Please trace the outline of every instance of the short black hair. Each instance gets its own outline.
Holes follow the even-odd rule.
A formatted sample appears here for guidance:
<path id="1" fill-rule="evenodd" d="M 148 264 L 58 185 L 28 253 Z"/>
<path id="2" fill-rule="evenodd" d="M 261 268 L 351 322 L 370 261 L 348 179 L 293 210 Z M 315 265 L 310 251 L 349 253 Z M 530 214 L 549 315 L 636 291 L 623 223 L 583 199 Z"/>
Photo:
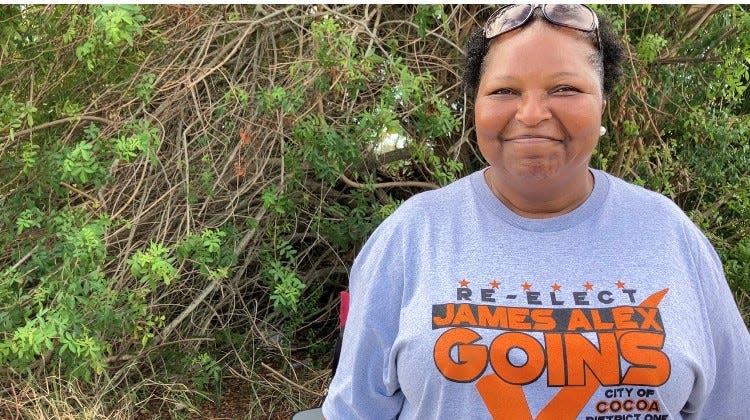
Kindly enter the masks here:
<path id="1" fill-rule="evenodd" d="M 601 40 L 601 44 L 596 56 L 596 63 L 602 65 L 595 65 L 602 76 L 602 86 L 604 97 L 608 98 L 623 76 L 623 63 L 625 55 L 625 48 L 622 42 L 616 34 L 610 22 L 601 16 L 597 15 L 599 22 L 599 32 Z M 465 48 L 466 53 L 463 80 L 467 95 L 472 101 L 476 99 L 477 91 L 484 68 L 483 67 L 484 60 L 489 50 L 492 41 L 485 38 L 483 28 L 478 28 L 471 33 L 466 43 Z M 541 10 L 535 10 L 530 22 L 539 20 L 551 25 L 541 14 Z M 593 32 L 589 34 L 581 32 L 595 43 L 596 37 Z"/>

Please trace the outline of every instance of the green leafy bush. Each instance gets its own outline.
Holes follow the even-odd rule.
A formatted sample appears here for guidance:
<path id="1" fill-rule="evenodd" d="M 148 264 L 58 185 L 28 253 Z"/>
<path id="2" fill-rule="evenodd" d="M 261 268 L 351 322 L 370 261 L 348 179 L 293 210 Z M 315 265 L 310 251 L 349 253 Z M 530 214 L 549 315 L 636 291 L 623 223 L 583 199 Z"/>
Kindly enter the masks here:
<path id="1" fill-rule="evenodd" d="M 471 104 L 461 87 L 462 46 L 467 34 L 495 8 L 478 5 L 211 6 L 10 5 L 0 8 L 3 64 L 0 68 L 0 320 L 0 362 L 8 378 L 35 377 L 38 384 L 53 373 L 75 381 L 89 381 L 85 389 L 109 389 L 108 402 L 162 397 L 176 417 L 190 410 L 192 392 L 221 391 L 224 373 L 239 373 L 258 398 L 248 409 L 250 418 L 269 416 L 269 407 L 280 407 L 279 417 L 320 401 L 317 390 L 307 395 L 289 387 L 289 379 L 307 381 L 302 388 L 323 390 L 329 381 L 323 369 L 336 327 L 337 293 L 347 287 L 348 269 L 359 248 L 379 223 L 414 193 L 445 185 L 484 166 L 474 140 Z M 594 153 L 592 165 L 672 197 L 708 235 L 724 262 L 729 282 L 749 320 L 750 214 L 750 91 L 750 16 L 746 7 L 734 5 L 595 6 L 616 25 L 628 45 L 627 76 L 605 109 L 604 124 L 608 129 Z"/>

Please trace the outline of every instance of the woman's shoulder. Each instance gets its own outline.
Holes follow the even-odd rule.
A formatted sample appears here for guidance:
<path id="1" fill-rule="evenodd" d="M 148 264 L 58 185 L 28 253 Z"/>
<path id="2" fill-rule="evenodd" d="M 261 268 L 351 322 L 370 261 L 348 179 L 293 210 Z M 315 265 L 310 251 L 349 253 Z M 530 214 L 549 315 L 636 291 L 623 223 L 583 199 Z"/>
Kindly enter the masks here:
<path id="1" fill-rule="evenodd" d="M 680 218 L 687 218 L 684 212 L 672 199 L 661 193 L 649 189 L 645 186 L 642 186 L 615 176 L 610 174 L 606 173 L 610 183 L 610 190 L 611 198 L 617 201 L 617 204 L 624 208 L 636 210 L 645 216 L 649 214 L 647 212 Z"/>
<path id="2" fill-rule="evenodd" d="M 649 189 L 645 186 L 638 185 L 610 174 L 605 174 L 609 178 L 610 188 L 610 201 L 613 211 L 620 212 L 626 217 L 641 220 L 653 225 L 670 226 L 679 227 L 687 236 L 703 236 L 702 232 L 681 207 L 669 197 L 661 193 Z"/>

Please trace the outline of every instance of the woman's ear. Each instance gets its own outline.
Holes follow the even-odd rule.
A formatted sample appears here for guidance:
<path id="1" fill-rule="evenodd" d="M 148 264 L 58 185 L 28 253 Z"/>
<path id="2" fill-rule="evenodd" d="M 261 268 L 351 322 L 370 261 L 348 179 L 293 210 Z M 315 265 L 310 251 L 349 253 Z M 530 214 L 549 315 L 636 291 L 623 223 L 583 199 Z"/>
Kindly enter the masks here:
<path id="1" fill-rule="evenodd" d="M 607 101 L 606 99 L 603 99 L 602 103 L 601 112 L 602 117 L 604 113 L 606 107 Z"/>

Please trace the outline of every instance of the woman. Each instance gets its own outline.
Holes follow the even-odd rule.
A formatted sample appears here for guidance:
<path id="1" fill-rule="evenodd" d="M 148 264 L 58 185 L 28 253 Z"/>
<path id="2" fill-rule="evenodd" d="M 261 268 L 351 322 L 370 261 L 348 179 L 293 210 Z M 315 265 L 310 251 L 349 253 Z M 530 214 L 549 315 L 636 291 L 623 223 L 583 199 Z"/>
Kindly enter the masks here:
<path id="1" fill-rule="evenodd" d="M 356 260 L 351 275 L 351 305 L 339 366 L 322 409 L 327 419 L 459 419 L 609 419 L 750 418 L 750 388 L 745 378 L 750 374 L 750 339 L 725 280 L 720 261 L 707 239 L 675 204 L 664 197 L 588 167 L 593 148 L 605 130 L 600 123 L 606 100 L 619 76 L 622 48 L 611 31 L 589 8 L 579 5 L 513 5 L 498 10 L 470 40 L 465 80 L 475 100 L 475 126 L 480 151 L 490 166 L 439 190 L 419 194 L 406 202 L 374 232 Z"/>

